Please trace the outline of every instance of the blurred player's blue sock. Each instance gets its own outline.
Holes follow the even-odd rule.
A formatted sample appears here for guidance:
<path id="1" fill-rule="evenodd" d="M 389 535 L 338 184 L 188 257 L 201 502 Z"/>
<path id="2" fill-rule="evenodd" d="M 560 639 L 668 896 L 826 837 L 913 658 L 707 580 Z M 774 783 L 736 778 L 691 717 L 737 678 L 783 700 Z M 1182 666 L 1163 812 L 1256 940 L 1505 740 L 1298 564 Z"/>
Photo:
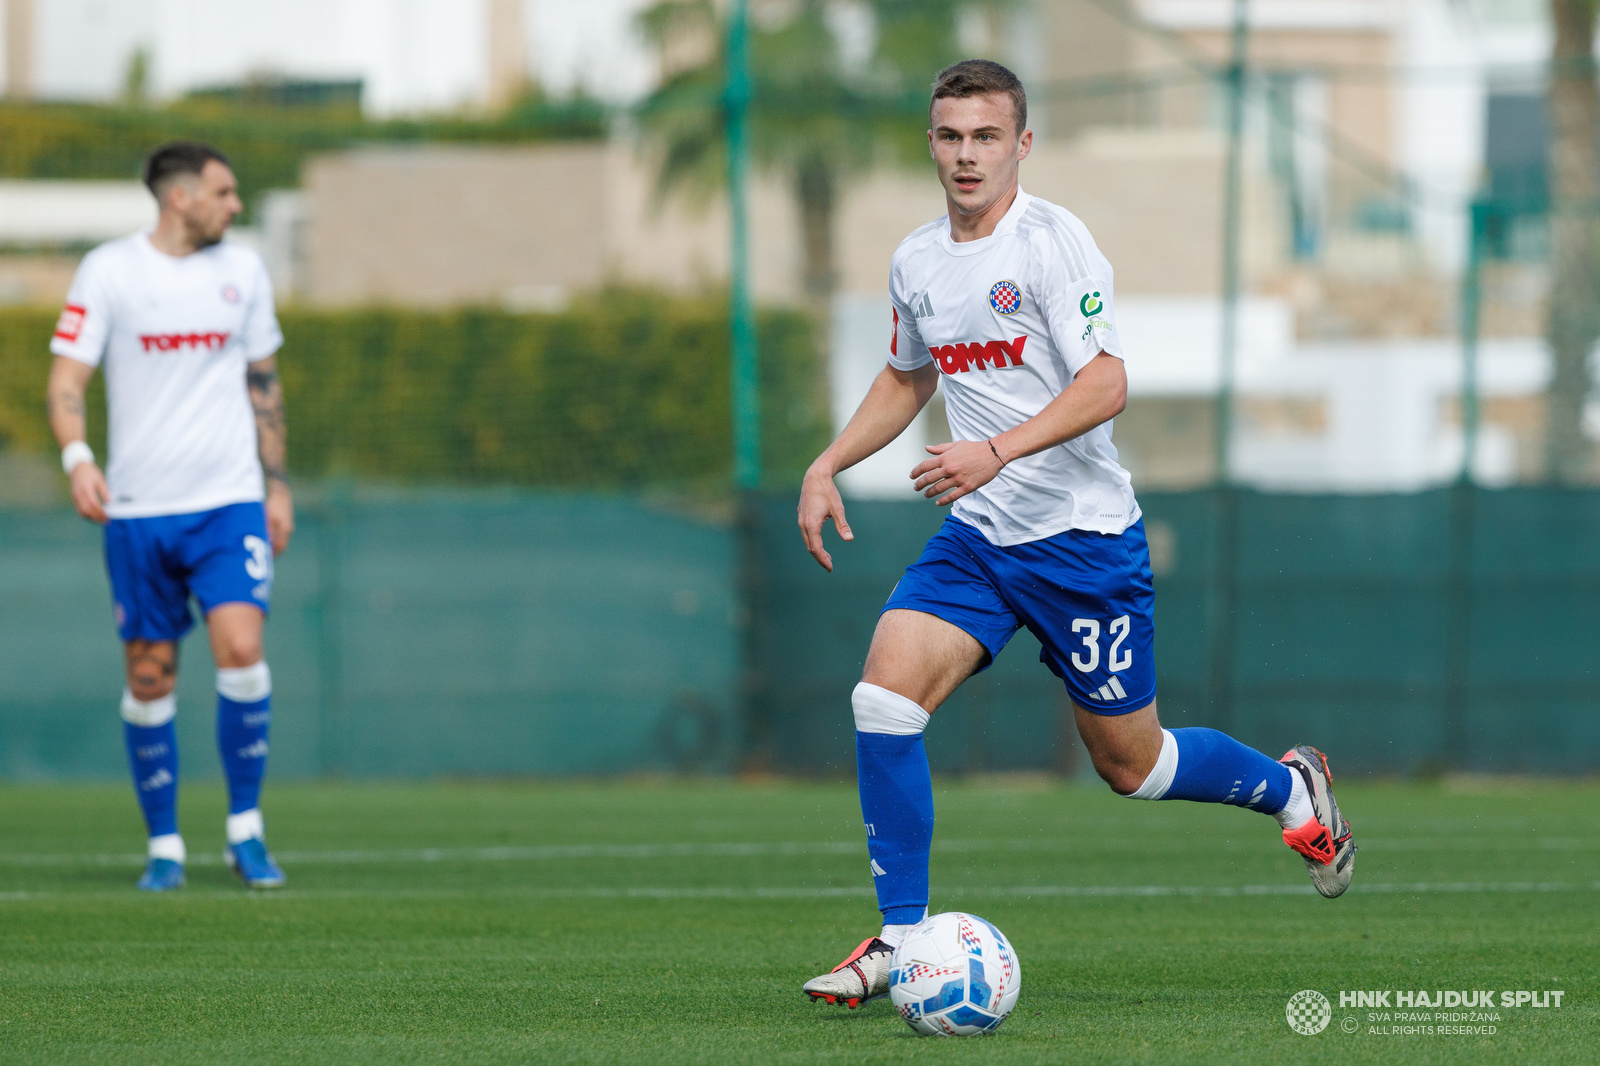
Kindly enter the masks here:
<path id="1" fill-rule="evenodd" d="M 217 738 L 229 794 L 229 815 L 233 816 L 256 810 L 268 752 L 271 682 L 269 670 L 264 660 L 250 667 L 217 670 Z"/>
<path id="2" fill-rule="evenodd" d="M 1203 802 L 1236 804 L 1277 816 L 1295 796 L 1295 775 L 1286 766 L 1216 730 L 1207 728 L 1163 730 L 1163 747 L 1155 768 L 1132 798 L 1151 799 L 1181 799 Z"/>
<path id="3" fill-rule="evenodd" d="M 934 818 L 931 778 L 922 735 L 930 715 L 912 700 L 864 681 L 856 686 L 852 699 L 857 730 L 858 783 L 874 881 L 885 926 L 913 924 L 926 914 L 929 890 L 929 859 Z"/>
<path id="4" fill-rule="evenodd" d="M 138 701 L 125 688 L 121 705 L 125 740 L 138 799 L 151 837 L 162 837 L 177 834 L 178 757 L 175 724 L 175 696 L 171 694 L 152 701 Z"/>

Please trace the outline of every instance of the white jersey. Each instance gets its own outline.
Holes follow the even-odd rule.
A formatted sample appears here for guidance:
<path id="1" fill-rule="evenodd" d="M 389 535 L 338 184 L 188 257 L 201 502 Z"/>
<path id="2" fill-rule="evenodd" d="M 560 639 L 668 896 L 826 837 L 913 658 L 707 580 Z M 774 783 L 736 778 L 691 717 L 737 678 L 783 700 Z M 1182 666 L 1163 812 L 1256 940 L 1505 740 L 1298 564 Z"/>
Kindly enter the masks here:
<path id="1" fill-rule="evenodd" d="M 50 346 L 52 353 L 104 368 L 108 402 L 108 517 L 125 518 L 191 513 L 265 497 L 254 416 L 246 385 L 246 364 L 271 356 L 282 344 L 269 279 L 260 256 L 241 245 L 223 242 L 179 258 L 160 253 L 143 232 L 103 244 L 89 253 L 79 267 Z"/>
<path id="2" fill-rule="evenodd" d="M 907 372 L 936 361 L 940 370 L 953 439 L 985 441 L 1039 414 L 1099 352 L 1123 357 L 1113 318 L 1112 269 L 1080 220 L 1066 210 L 1020 191 L 991 236 L 967 242 L 953 242 L 947 215 L 922 226 L 903 241 L 892 258 L 890 289 L 896 321 L 889 363 Z M 1073 529 L 1119 534 L 1141 517 L 1128 473 L 1118 464 L 1109 421 L 1075 439 L 1008 463 L 990 483 L 953 503 L 952 512 L 1001 547 L 1021 544 Z"/>

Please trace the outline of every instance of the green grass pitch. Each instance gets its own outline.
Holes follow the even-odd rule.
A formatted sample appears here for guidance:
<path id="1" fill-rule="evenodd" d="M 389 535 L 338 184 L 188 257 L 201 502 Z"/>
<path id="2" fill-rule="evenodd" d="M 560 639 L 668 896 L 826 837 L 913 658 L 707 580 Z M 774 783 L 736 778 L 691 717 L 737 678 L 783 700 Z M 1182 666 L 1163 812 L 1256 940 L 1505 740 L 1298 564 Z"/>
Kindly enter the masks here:
<path id="1" fill-rule="evenodd" d="M 840 785 L 696 783 L 269 785 L 271 839 L 291 879 L 286 891 L 245 893 L 219 863 L 221 790 L 186 786 L 183 802 L 192 858 L 188 889 L 158 898 L 134 892 L 140 826 L 126 786 L 0 787 L 0 1063 L 286 1062 L 793 1063 L 1570 1063 L 1595 1062 L 1600 975 L 1600 787 L 1575 783 L 1343 784 L 1339 792 L 1361 844 L 1354 890 L 1336 902 L 1313 896 L 1299 858 L 1280 845 L 1273 822 L 1250 812 L 1184 803 L 1132 803 L 1083 784 L 1005 781 L 938 784 L 933 907 L 976 911 L 997 923 L 1017 945 L 1025 984 L 1015 1013 L 995 1035 L 965 1040 L 917 1039 L 883 1000 L 853 1012 L 808 1002 L 798 990 L 876 927 L 854 789 Z M 1339 1008 L 1337 992 L 1363 989 L 1564 990 L 1561 1008 L 1503 1008 L 1493 1036 L 1383 1035 L 1370 1033 L 1365 1010 Z M 1333 1023 L 1318 1036 L 1299 1036 L 1284 1021 L 1289 996 L 1313 988 L 1334 999 Z"/>

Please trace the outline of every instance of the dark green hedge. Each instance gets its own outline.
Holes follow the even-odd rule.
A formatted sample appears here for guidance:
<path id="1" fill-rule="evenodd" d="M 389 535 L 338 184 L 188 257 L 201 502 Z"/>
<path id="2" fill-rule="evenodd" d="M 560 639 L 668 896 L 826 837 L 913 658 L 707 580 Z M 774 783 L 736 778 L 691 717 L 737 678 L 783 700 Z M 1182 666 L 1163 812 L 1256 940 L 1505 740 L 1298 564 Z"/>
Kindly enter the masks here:
<path id="1" fill-rule="evenodd" d="M 344 108 L 278 108 L 189 99 L 159 109 L 88 104 L 0 102 L 0 177 L 32 179 L 138 179 L 146 155 L 159 144 L 176 139 L 200 140 L 212 144 L 229 156 L 250 210 L 259 194 L 269 189 L 298 187 L 302 164 L 312 154 L 346 149 L 363 143 L 454 142 L 520 143 L 553 140 L 592 140 L 605 136 L 607 116 L 599 105 L 590 100 L 550 101 L 533 97 L 493 117 L 366 120 L 355 110 Z"/>
<path id="2" fill-rule="evenodd" d="M 289 423 L 291 471 L 301 477 L 339 476 L 416 483 L 474 483 L 577 487 L 686 486 L 717 488 L 727 484 L 731 472 L 730 359 L 725 304 L 715 300 L 681 300 L 614 290 L 561 314 L 518 314 L 486 309 L 435 312 L 394 309 L 338 311 L 287 310 L 280 315 L 287 341 L 279 357 Z M 794 483 L 826 441 L 829 429 L 823 363 L 809 319 L 797 312 L 767 311 L 759 321 L 763 380 L 764 465 L 771 484 Z M 41 406 L 54 312 L 11 310 L 0 313 L 0 446 L 39 451 L 53 449 Z M 103 408 L 93 397 L 91 442 L 103 441 Z"/>

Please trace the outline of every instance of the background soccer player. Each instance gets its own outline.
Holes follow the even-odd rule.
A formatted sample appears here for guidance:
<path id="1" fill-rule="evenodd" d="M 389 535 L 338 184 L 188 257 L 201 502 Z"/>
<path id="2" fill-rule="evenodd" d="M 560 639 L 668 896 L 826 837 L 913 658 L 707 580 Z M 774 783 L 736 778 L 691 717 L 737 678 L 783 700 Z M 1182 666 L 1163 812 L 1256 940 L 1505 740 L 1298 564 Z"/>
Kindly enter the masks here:
<path id="1" fill-rule="evenodd" d="M 848 425 L 806 474 L 797 512 L 806 547 L 824 568 L 833 568 L 820 531 L 830 517 L 844 540 L 852 538 L 834 476 L 896 439 L 943 381 L 953 442 L 928 446 L 931 456 L 910 472 L 916 488 L 953 511 L 896 587 L 881 614 L 853 702 L 857 734 L 858 782 L 883 930 L 862 942 L 835 970 L 804 985 L 811 996 L 850 1005 L 886 992 L 891 950 L 926 912 L 934 803 L 922 734 L 936 708 L 968 677 L 988 666 L 1022 624 L 1043 644 L 1042 661 L 1067 684 L 1078 727 L 1098 773 L 1117 793 L 1139 799 L 1183 799 L 1245 806 L 1275 817 L 1325 897 L 1342 894 L 1352 876 L 1355 845 L 1332 797 L 1325 757 L 1307 745 L 1276 761 L 1210 728 L 1163 730 L 1157 719 L 1153 654 L 1153 583 L 1139 507 L 1111 440 L 1111 420 L 1125 405 L 1126 377 L 1115 324 L 1112 268 L 1075 215 L 1020 191 L 1017 173 L 1031 146 L 1023 87 L 1010 70 L 989 61 L 965 61 L 939 75 L 930 107 L 929 147 L 947 196 L 947 214 L 910 234 L 893 255 L 890 284 L 895 321 L 889 361 Z"/>
<path id="2" fill-rule="evenodd" d="M 177 823 L 178 758 L 174 722 L 178 642 L 193 624 L 188 598 L 195 597 L 206 620 L 217 671 L 217 737 L 230 797 L 226 828 L 227 859 L 250 887 L 276 887 L 285 879 L 267 851 L 258 800 L 268 749 L 271 679 L 262 651 L 263 624 L 271 593 L 274 556 L 285 548 L 293 531 L 293 506 L 285 474 L 285 422 L 274 356 L 282 341 L 265 266 L 253 251 L 221 239 L 242 208 L 233 174 L 224 156 L 205 145 L 176 142 L 157 149 L 147 160 L 143 179 L 160 206 L 155 229 L 101 245 L 83 259 L 55 333 L 47 403 L 78 513 L 105 526 L 105 553 L 119 635 L 125 643 L 126 683 L 120 709 L 134 781 L 149 833 L 148 862 L 138 887 L 158 891 L 182 886 L 186 851 Z M 108 399 L 109 464 L 103 476 L 85 439 L 84 388 L 97 366 L 104 366 Z"/>

